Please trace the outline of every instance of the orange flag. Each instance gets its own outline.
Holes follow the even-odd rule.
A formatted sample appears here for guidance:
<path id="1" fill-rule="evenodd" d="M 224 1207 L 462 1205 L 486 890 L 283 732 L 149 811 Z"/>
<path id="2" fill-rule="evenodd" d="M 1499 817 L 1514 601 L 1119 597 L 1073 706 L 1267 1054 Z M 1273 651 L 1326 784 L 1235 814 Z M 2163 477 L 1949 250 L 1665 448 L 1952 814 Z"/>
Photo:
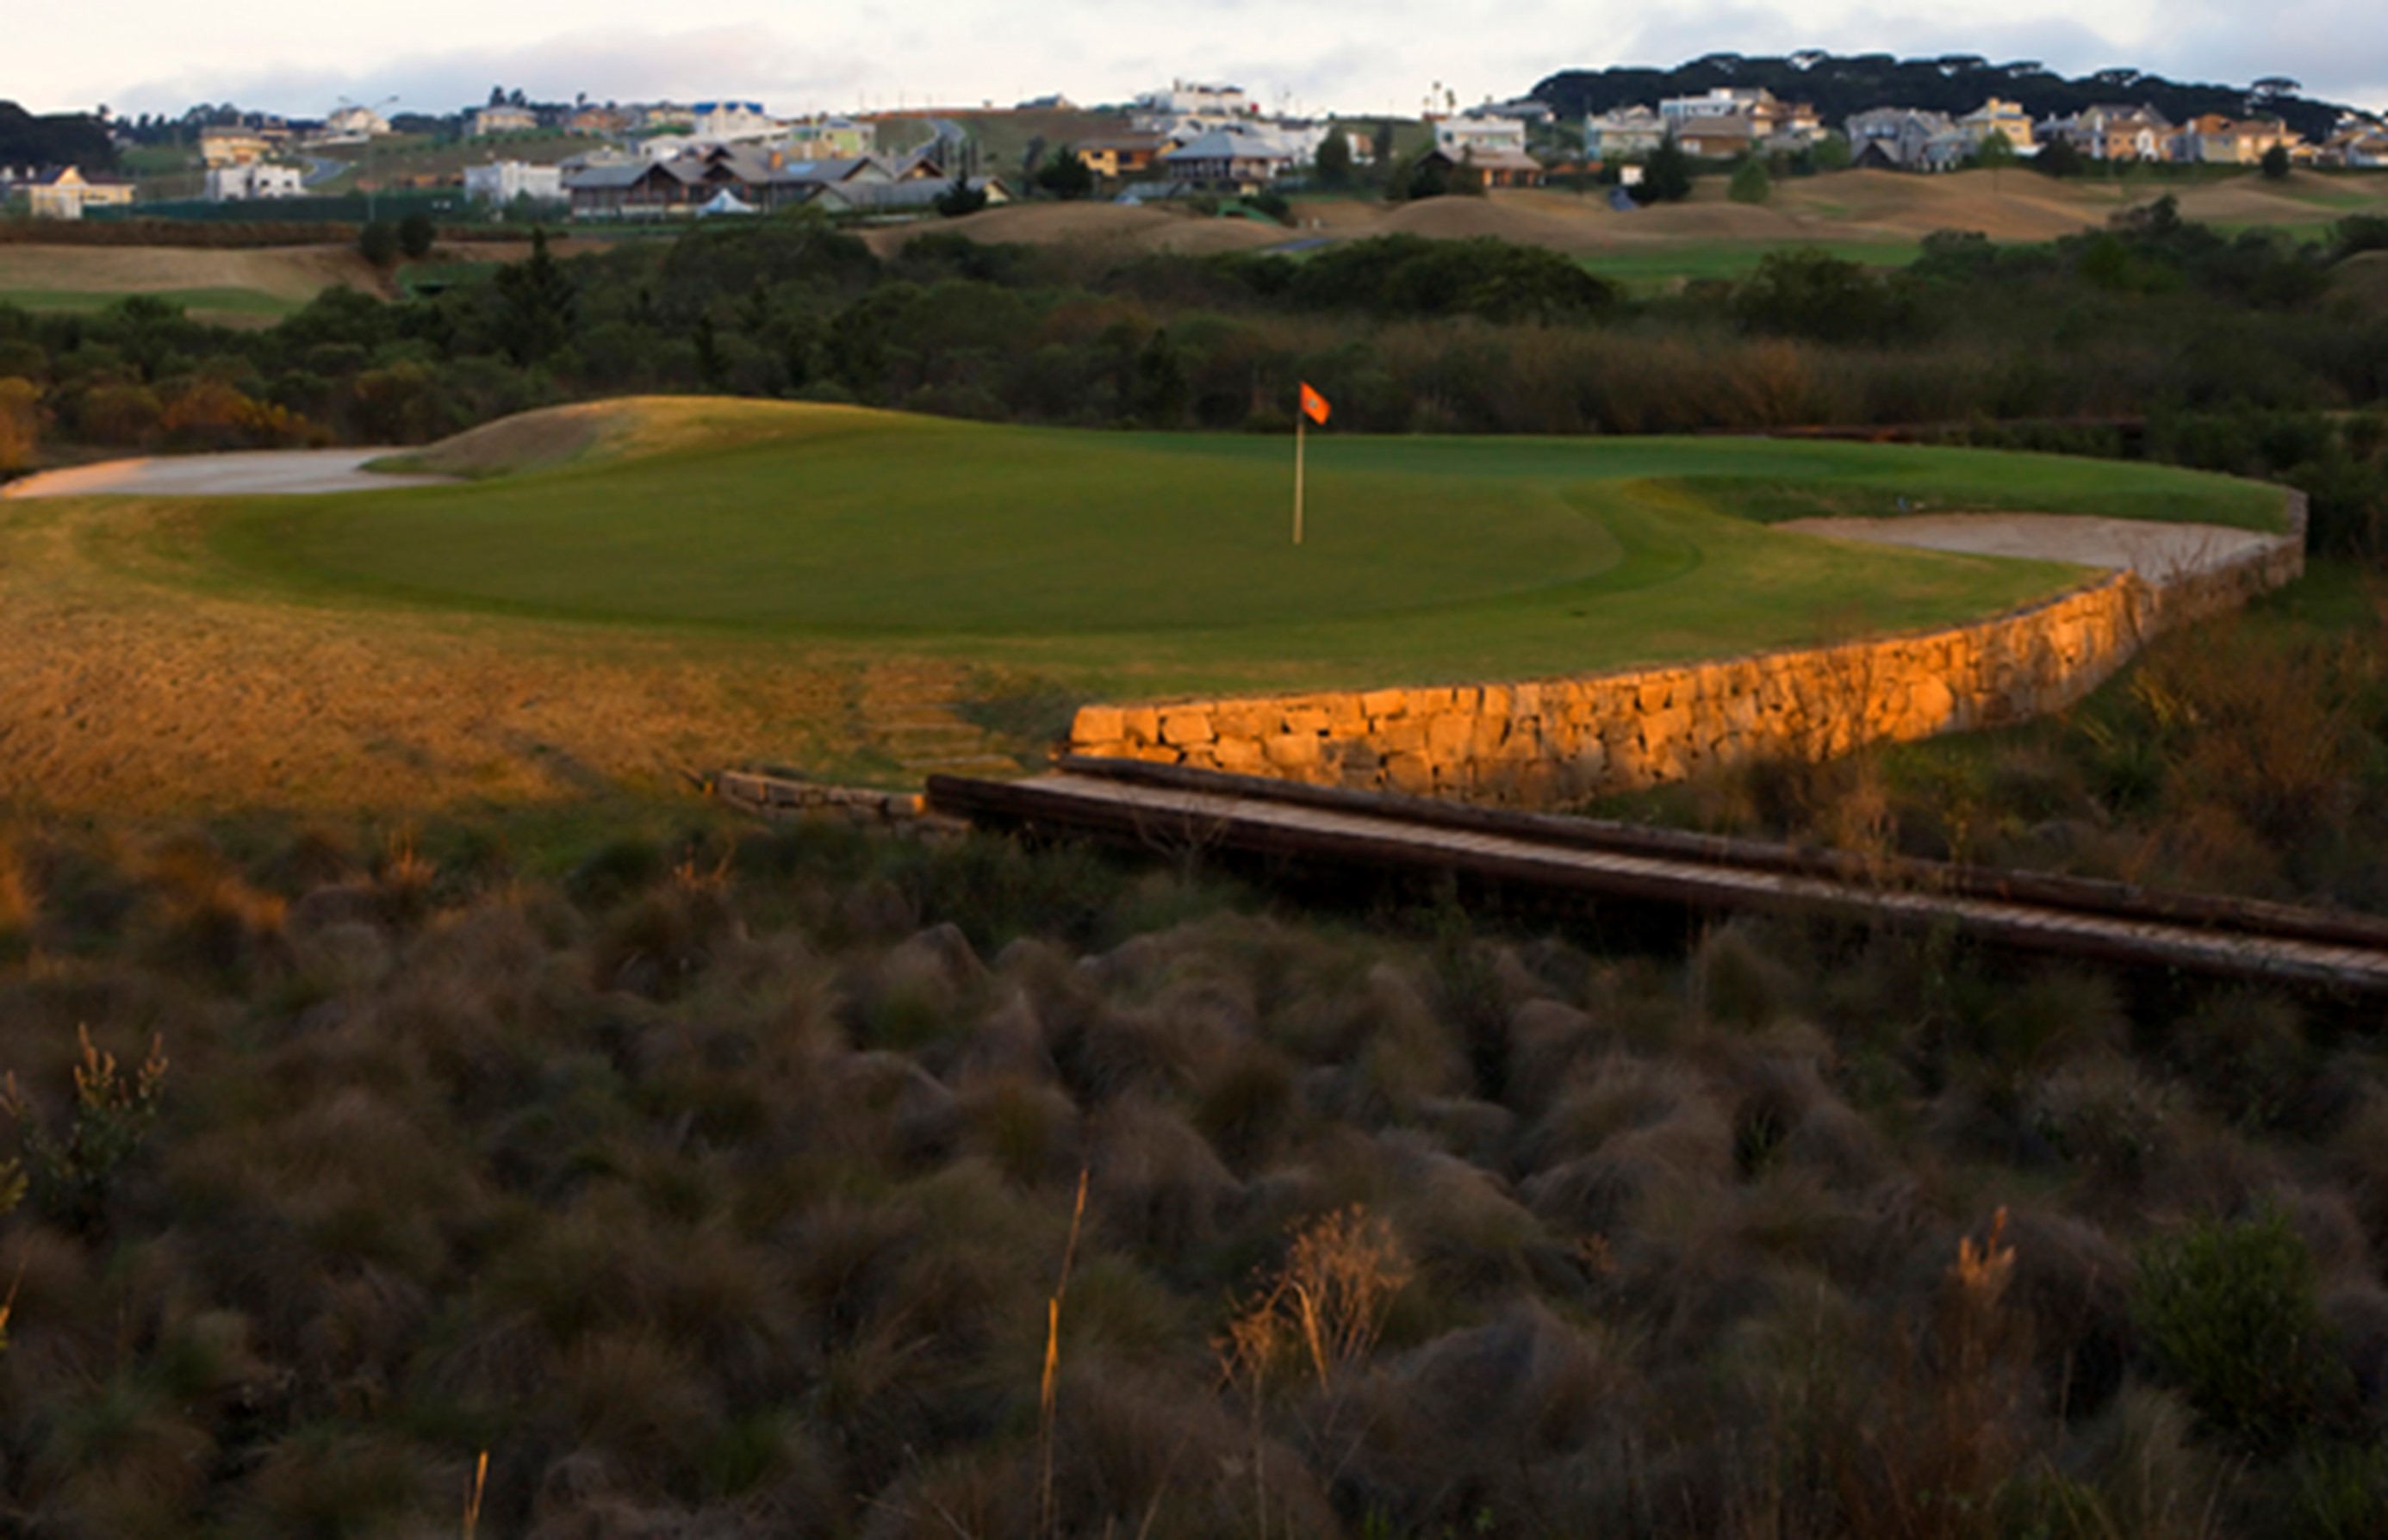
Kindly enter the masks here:
<path id="1" fill-rule="evenodd" d="M 1325 397 L 1305 382 L 1300 385 L 1301 410 L 1312 421 L 1321 425 L 1327 424 L 1330 414 L 1330 404 Z"/>

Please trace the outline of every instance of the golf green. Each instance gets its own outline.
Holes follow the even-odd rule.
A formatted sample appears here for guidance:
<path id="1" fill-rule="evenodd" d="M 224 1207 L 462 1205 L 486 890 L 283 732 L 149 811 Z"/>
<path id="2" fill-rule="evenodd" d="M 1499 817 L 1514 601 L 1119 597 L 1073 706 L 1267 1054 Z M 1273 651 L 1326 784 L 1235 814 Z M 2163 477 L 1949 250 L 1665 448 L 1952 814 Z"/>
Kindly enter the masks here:
<path id="1" fill-rule="evenodd" d="M 2072 511 L 2274 528 L 2281 507 L 2273 489 L 2162 468 L 1973 451 L 1733 439 L 1309 438 L 1305 539 L 1292 544 L 1293 444 L 1289 438 L 1023 429 L 839 408 L 752 404 L 711 410 L 705 429 L 449 486 L 239 503 L 214 522 L 211 548 L 238 571 L 318 600 L 365 600 L 641 627 L 691 628 L 888 646 L 1035 664 L 1092 682 L 1140 677 L 1186 685 L 1512 675 L 1791 644 L 1829 634 L 1945 623 L 2019 604 L 2079 578 L 2077 570 L 2047 563 L 1861 547 L 1767 529 L 1767 522 L 1812 513 L 1894 515 L 1902 510 Z"/>

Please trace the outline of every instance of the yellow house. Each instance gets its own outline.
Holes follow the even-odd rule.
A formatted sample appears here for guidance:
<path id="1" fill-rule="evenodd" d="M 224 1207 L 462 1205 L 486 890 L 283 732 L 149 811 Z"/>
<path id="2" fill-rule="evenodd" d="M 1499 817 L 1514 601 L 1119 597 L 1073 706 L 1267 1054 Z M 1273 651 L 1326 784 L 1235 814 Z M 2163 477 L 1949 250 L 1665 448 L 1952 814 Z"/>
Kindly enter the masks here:
<path id="1" fill-rule="evenodd" d="M 2015 152 L 2026 156 L 2033 154 L 2036 148 L 2031 118 L 2020 104 L 1993 96 L 1987 99 L 1982 107 L 1957 119 L 1957 127 L 1978 145 L 1993 133 L 2001 134 Z"/>
<path id="2" fill-rule="evenodd" d="M 1124 134 L 1082 140 L 1073 146 L 1073 152 L 1099 180 L 1113 181 L 1141 175 L 1152 169 L 1159 156 L 1170 147 L 1170 141 L 1159 134 Z"/>
<path id="3" fill-rule="evenodd" d="M 70 166 L 45 170 L 27 184 L 30 213 L 36 218 L 80 220 L 87 207 L 129 206 L 133 200 L 133 185 L 126 182 L 86 179 L 78 169 Z"/>
<path id="4" fill-rule="evenodd" d="M 234 126 L 209 126 L 201 129 L 199 145 L 203 164 L 209 168 L 251 164 L 265 158 L 271 147 L 265 135 L 249 128 Z"/>

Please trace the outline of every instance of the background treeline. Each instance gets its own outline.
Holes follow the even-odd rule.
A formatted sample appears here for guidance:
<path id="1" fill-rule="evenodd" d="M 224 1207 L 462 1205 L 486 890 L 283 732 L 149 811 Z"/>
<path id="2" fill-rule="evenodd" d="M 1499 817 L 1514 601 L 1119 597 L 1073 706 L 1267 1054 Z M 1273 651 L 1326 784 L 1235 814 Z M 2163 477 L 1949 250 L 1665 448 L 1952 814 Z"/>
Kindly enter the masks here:
<path id="1" fill-rule="evenodd" d="M 87 172 L 110 171 L 117 164 L 116 146 L 105 124 L 89 114 L 33 115 L 13 101 L 0 100 L 0 167 L 73 165 Z"/>
<path id="2" fill-rule="evenodd" d="M 1564 116 L 1578 116 L 1723 88 L 1764 88 L 1785 101 L 1811 102 L 1827 124 L 1836 125 L 1852 114 L 1880 107 L 1906 107 L 1960 114 L 1975 110 L 1992 95 L 2019 103 L 2035 118 L 2073 114 L 2093 105 L 2153 105 L 2177 124 L 2207 113 L 2240 118 L 2253 109 L 2278 118 L 2316 143 L 2329 136 L 2345 107 L 2305 98 L 2297 82 L 2274 77 L 2245 86 L 2208 82 L 2179 82 L 2128 68 L 2114 68 L 2068 80 L 2035 60 L 1991 61 L 1978 55 L 1958 54 L 1903 59 L 1884 53 L 1844 57 L 1812 49 L 1785 57 L 1713 53 L 1668 69 L 1642 67 L 1559 71 L 1538 82 L 1531 94 Z"/>
<path id="3" fill-rule="evenodd" d="M 2373 540 L 2388 493 L 2379 406 L 2388 399 L 2388 310 L 2381 265 L 2388 221 L 2351 217 L 2319 246 L 2263 230 L 2230 236 L 2180 219 L 2168 198 L 2124 215 L 2110 228 L 2040 246 L 2000 247 L 1975 235 L 1936 235 L 1909 268 L 1884 273 L 1808 248 L 1770 253 L 1749 276 L 1637 299 L 1542 248 L 1396 236 L 1337 244 L 1302 257 L 1121 255 L 1096 248 L 985 246 L 949 233 L 925 233 L 886 259 L 823 222 L 796 216 L 560 260 L 547 253 L 397 304 L 335 289 L 271 331 L 243 333 L 197 325 L 158 300 L 132 299 L 95 317 L 0 311 L 0 371 L 33 387 L 19 430 L 92 446 L 191 448 L 318 439 L 419 442 L 534 404 L 639 391 L 696 391 L 831 399 L 1021 423 L 1281 431 L 1296 381 L 1308 378 L 1336 401 L 1338 429 L 1378 433 L 1659 433 L 1926 423 L 1939 436 L 2096 453 L 2140 453 L 2293 481 L 2314 493 L 2320 541 L 2349 549 Z"/>

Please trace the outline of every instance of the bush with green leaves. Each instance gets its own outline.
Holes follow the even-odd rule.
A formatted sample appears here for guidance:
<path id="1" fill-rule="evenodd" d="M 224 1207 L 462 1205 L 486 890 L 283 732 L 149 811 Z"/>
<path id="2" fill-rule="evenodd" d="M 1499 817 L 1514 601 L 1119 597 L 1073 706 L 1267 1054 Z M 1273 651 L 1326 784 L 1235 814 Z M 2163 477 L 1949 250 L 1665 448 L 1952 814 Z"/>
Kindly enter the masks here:
<path id="1" fill-rule="evenodd" d="M 2146 1356 L 2162 1376 L 2183 1392 L 2204 1430 L 2255 1455 L 2273 1455 L 2291 1449 L 2338 1424 L 2351 1407 L 2355 1389 L 2318 1302 L 2315 1262 L 2305 1243 L 2279 1210 L 2267 1208 L 2239 1220 L 2204 1220 L 2150 1243 L 2141 1251 L 2131 1314 Z"/>

